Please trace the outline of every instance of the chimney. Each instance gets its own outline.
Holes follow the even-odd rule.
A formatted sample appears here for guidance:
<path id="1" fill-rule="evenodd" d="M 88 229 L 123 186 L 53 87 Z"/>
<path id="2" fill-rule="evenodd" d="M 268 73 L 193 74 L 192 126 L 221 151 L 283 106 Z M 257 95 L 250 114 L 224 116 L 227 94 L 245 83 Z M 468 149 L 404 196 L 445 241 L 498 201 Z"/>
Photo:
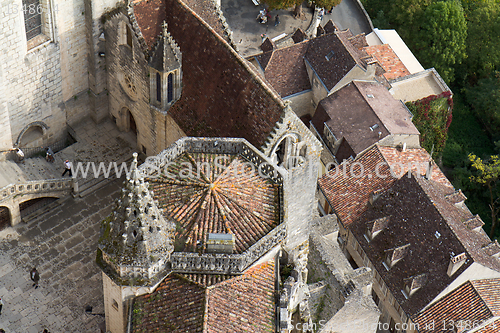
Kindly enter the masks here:
<path id="1" fill-rule="evenodd" d="M 447 272 L 447 275 L 451 277 L 465 262 L 466 260 L 466 256 L 465 252 L 462 253 L 458 255 L 455 255 L 452 253 L 449 264 Z"/>
<path id="2" fill-rule="evenodd" d="M 432 175 L 433 167 L 432 160 L 429 160 L 428 167 L 426 171 L 425 177 L 427 180 L 431 180 L 430 179 Z"/>

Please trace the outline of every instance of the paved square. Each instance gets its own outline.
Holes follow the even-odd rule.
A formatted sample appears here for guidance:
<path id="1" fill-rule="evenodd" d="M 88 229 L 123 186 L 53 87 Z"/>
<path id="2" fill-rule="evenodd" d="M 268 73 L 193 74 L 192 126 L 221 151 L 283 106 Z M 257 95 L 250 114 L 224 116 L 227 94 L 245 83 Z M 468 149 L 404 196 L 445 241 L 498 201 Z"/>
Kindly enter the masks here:
<path id="1" fill-rule="evenodd" d="M 95 263 L 96 250 L 101 220 L 105 218 L 113 209 L 115 199 L 119 196 L 122 180 L 115 180 L 83 198 L 67 198 L 49 211 L 28 222 L 0 231 L 0 296 L 3 300 L 4 304 L 0 318 L 0 328 L 5 329 L 7 333 L 39 333 L 46 327 L 51 333 L 65 332 L 91 333 L 100 332 L 99 325 L 104 322 L 104 317 L 85 314 L 85 305 L 93 305 L 93 313 L 104 313 L 101 272 Z M 40 274 L 40 287 L 35 290 L 29 276 L 29 271 L 35 266 Z"/>

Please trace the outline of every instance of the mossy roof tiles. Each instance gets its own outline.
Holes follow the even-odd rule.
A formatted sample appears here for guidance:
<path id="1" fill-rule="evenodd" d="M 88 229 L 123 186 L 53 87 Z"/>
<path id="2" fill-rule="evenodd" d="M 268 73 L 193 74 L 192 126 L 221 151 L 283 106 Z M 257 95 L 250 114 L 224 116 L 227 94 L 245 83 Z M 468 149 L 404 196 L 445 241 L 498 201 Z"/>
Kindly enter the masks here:
<path id="1" fill-rule="evenodd" d="M 196 274 L 172 274 L 163 281 L 153 293 L 137 297 L 134 301 L 132 319 L 132 333 L 148 332 L 189 333 L 203 332 L 218 333 L 241 332 L 266 333 L 275 331 L 275 262 L 271 260 L 255 266 L 251 268 L 242 275 L 230 277 L 225 275 L 219 282 L 212 278 L 212 283 L 206 284 L 192 281 L 207 281 L 211 279 L 205 275 L 197 278 Z"/>
<path id="2" fill-rule="evenodd" d="M 204 250 L 204 245 L 209 233 L 230 233 L 235 235 L 235 249 L 237 253 L 242 253 L 277 226 L 280 222 L 279 185 L 259 175 L 258 169 L 238 155 L 223 155 L 199 153 L 185 153 L 168 165 L 166 177 L 152 179 L 149 181 L 159 208 L 163 211 L 164 216 L 177 224 L 177 229 L 175 234 L 176 242 L 176 251 L 196 252 Z"/>
<path id="3" fill-rule="evenodd" d="M 206 22 L 184 3 L 176 0 L 147 0 L 135 4 L 134 11 L 139 27 L 149 47 L 153 45 L 155 39 L 161 32 L 161 23 L 166 21 L 170 33 L 179 46 L 182 54 L 183 85 L 181 98 L 168 110 L 169 114 L 184 132 L 188 136 L 225 137 L 243 137 L 257 147 L 261 147 L 284 113 L 284 105 L 278 95 L 267 86 L 244 59 L 240 57 L 222 37 Z"/>

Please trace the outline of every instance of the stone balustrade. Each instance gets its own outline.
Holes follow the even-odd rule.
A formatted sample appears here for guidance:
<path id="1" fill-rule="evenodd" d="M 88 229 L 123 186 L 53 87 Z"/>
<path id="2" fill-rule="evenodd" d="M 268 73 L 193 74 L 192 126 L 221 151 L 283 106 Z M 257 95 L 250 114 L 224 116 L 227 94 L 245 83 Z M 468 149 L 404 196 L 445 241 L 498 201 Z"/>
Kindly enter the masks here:
<path id="1" fill-rule="evenodd" d="M 0 203 L 9 199 L 14 198 L 18 196 L 30 194 L 35 194 L 51 192 L 66 191 L 71 190 L 73 186 L 73 179 L 53 179 L 51 180 L 41 180 L 27 181 L 23 183 L 19 184 L 11 184 L 4 187 L 0 189 Z"/>

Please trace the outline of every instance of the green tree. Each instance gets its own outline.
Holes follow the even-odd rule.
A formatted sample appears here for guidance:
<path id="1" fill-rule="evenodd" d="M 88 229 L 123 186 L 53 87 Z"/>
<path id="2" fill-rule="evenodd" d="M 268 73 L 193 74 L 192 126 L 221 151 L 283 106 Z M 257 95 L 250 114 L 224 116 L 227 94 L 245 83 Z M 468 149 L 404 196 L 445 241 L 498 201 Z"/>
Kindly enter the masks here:
<path id="1" fill-rule="evenodd" d="M 460 64 L 466 57 L 467 24 L 465 20 L 463 8 L 459 2 L 453 1 L 440 1 L 431 4 L 426 8 L 418 30 L 415 34 L 415 38 L 411 38 L 414 42 L 416 46 L 416 56 L 425 67 L 435 67 L 445 81 L 450 82 L 454 81 L 454 64 Z"/>
<path id="2" fill-rule="evenodd" d="M 496 229 L 498 222 L 497 215 L 500 208 L 498 204 L 500 199 L 498 195 L 497 188 L 496 186 L 500 177 L 500 160 L 498 155 L 492 155 L 489 160 L 485 161 L 473 154 L 469 154 L 469 159 L 472 163 L 472 167 L 478 171 L 478 175 L 469 177 L 471 181 L 487 186 L 490 197 L 490 201 L 489 208 L 490 206 L 492 224 L 490 232 L 490 238 L 494 238 Z"/>
<path id="3" fill-rule="evenodd" d="M 494 140 L 500 139 L 499 135 L 500 133 L 500 72 L 495 71 L 488 78 L 480 79 L 476 86 L 465 90 L 468 103 L 471 105 L 475 113 Z"/>
<path id="4" fill-rule="evenodd" d="M 485 0 L 481 1 L 476 1 L 474 6 L 470 6 L 467 15 L 468 32 L 467 43 L 467 50 L 468 58 L 466 62 L 468 75 L 475 77 L 483 77 L 489 74 L 493 70 L 500 67 L 500 4 L 494 0 Z"/>

